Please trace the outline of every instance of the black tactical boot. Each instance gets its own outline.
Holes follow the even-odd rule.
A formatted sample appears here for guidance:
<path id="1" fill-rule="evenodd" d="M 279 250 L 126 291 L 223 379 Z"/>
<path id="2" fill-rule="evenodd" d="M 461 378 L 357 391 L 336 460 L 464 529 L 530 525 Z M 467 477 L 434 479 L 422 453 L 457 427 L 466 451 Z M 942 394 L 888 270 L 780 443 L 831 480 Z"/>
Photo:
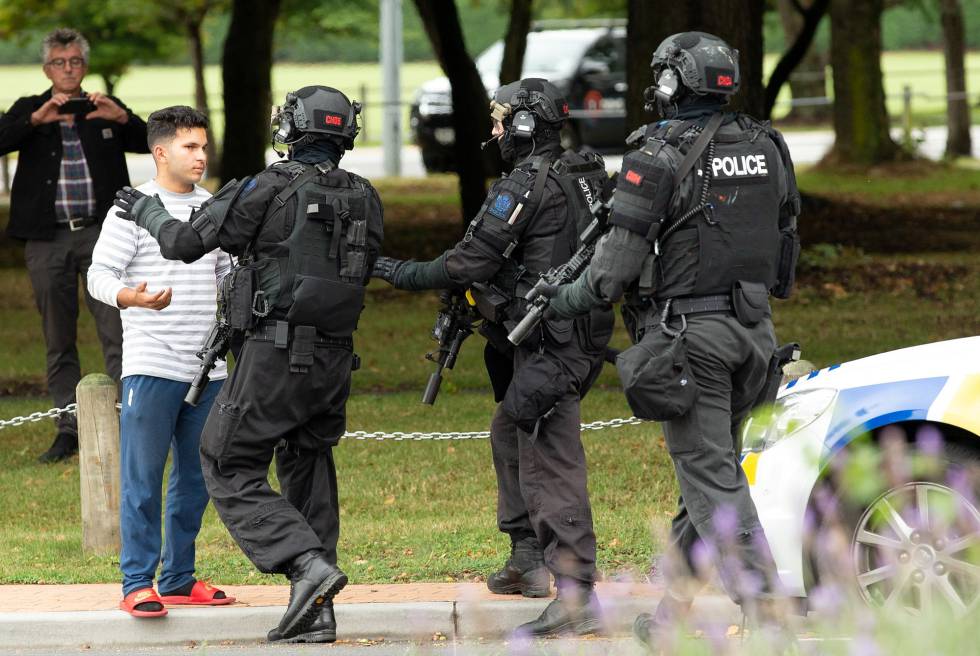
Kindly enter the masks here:
<path id="1" fill-rule="evenodd" d="M 283 639 L 277 627 L 268 632 L 267 638 L 269 642 L 298 643 L 332 643 L 336 641 L 336 623 L 332 601 L 324 603 L 317 618 L 306 631 L 287 639 Z"/>
<path id="2" fill-rule="evenodd" d="M 538 637 L 571 633 L 581 635 L 601 633 L 603 629 L 600 617 L 600 607 L 591 586 L 576 584 L 560 590 L 558 598 L 551 602 L 537 619 L 519 626 L 516 632 Z"/>
<path id="3" fill-rule="evenodd" d="M 521 594 L 526 597 L 536 598 L 549 596 L 551 592 L 550 575 L 544 564 L 542 548 L 535 537 L 527 537 L 517 540 L 512 539 L 510 556 L 502 569 L 490 575 L 487 580 L 487 586 L 490 591 L 497 594 Z"/>
<path id="4" fill-rule="evenodd" d="M 693 602 L 689 600 L 682 600 L 666 592 L 658 605 L 654 614 L 642 613 L 635 619 L 633 626 L 634 637 L 642 643 L 650 652 L 655 652 L 663 648 L 666 641 L 679 624 L 683 623 L 688 615 Z"/>
<path id="5" fill-rule="evenodd" d="M 78 439 L 76 435 L 65 433 L 59 433 L 56 437 L 49 449 L 38 457 L 38 461 L 42 463 L 51 463 L 63 461 L 73 456 L 78 452 Z"/>
<path id="6" fill-rule="evenodd" d="M 319 550 L 310 550 L 295 558 L 289 566 L 289 576 L 291 583 L 289 604 L 276 630 L 284 640 L 306 633 L 318 617 L 323 606 L 331 602 L 333 598 L 347 583 L 347 576 L 339 569 L 327 561 Z"/>

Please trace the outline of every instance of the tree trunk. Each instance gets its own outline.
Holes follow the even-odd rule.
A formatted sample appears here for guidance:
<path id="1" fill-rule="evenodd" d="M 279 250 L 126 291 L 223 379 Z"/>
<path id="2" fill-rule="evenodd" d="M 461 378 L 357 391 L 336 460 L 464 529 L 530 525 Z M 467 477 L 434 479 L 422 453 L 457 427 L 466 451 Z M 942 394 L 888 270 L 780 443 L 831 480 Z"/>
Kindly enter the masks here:
<path id="1" fill-rule="evenodd" d="M 204 71 L 203 42 L 201 32 L 201 22 L 189 18 L 185 24 L 185 29 L 188 39 L 195 85 L 195 108 L 206 114 L 209 114 L 209 108 Z"/>
<path id="2" fill-rule="evenodd" d="M 506 34 L 504 40 L 504 48 L 499 77 L 499 84 L 503 85 L 520 79 L 524 56 L 526 49 L 528 32 L 530 28 L 532 0 L 512 0 L 510 17 Z"/>
<path id="3" fill-rule="evenodd" d="M 670 35 L 687 29 L 692 13 L 684 2 L 666 2 L 662 0 L 628 0 L 628 9 L 626 59 L 627 93 L 626 104 L 627 119 L 626 126 L 627 134 L 641 125 L 657 119 L 656 111 L 645 110 L 644 90 L 653 84 L 650 62 L 654 51 L 661 42 Z M 689 4 L 696 5 L 696 1 Z"/>
<path id="4" fill-rule="evenodd" d="M 896 160 L 902 151 L 889 135 L 889 118 L 886 109 L 881 70 L 881 18 L 883 10 L 883 0 L 863 0 L 855 3 L 850 0 L 831 0 L 831 56 L 834 94 L 833 117 L 836 140 L 830 156 L 833 161 L 848 164 L 869 165 Z"/>
<path id="5" fill-rule="evenodd" d="M 654 83 L 649 65 L 654 51 L 664 38 L 681 31 L 696 30 L 709 32 L 723 39 L 731 46 L 739 50 L 739 58 L 741 89 L 732 100 L 731 107 L 760 117 L 764 112 L 764 89 L 762 85 L 762 23 L 765 0 L 692 0 L 685 2 L 658 0 L 629 0 L 627 32 L 627 124 L 630 130 L 655 117 L 643 111 L 643 90 Z"/>
<path id="6" fill-rule="evenodd" d="M 101 74 L 105 88 L 105 93 L 110 96 L 114 95 L 114 89 L 119 77 L 115 75 L 107 74 Z"/>
<path id="7" fill-rule="evenodd" d="M 271 81 L 272 49 L 274 28 L 281 0 L 234 0 L 228 33 L 224 45 L 222 64 L 224 119 L 223 156 L 221 169 L 223 182 L 253 174 L 265 168 L 265 152 L 269 142 L 269 113 L 271 104 Z"/>
<path id="8" fill-rule="evenodd" d="M 692 29 L 706 31 L 723 39 L 732 47 L 739 51 L 740 89 L 732 99 L 729 105 L 731 109 L 745 112 L 755 117 L 762 117 L 765 112 L 765 90 L 763 86 L 763 16 L 765 8 L 765 0 L 700 0 L 701 10 L 690 24 Z"/>
<path id="9" fill-rule="evenodd" d="M 203 42 L 201 32 L 201 25 L 203 21 L 203 15 L 191 17 L 185 17 L 184 25 L 188 40 L 194 78 L 195 96 L 195 108 L 211 118 L 204 73 Z M 215 140 L 213 129 L 209 128 L 207 132 L 208 145 L 206 150 L 208 158 L 208 173 L 210 178 L 220 178 L 220 166 L 218 145 Z"/>
<path id="10" fill-rule="evenodd" d="M 486 179 L 484 159 L 481 150 L 481 141 L 489 137 L 488 97 L 473 60 L 467 51 L 455 3 L 438 0 L 414 0 L 420 16 L 441 67 L 451 84 L 452 113 L 455 136 L 454 153 L 459 183 L 464 225 L 477 214 L 486 196 Z"/>
<path id="11" fill-rule="evenodd" d="M 943 33 L 947 94 L 955 97 L 947 99 L 947 120 L 948 132 L 945 155 L 948 159 L 960 156 L 971 157 L 972 149 L 970 130 L 970 111 L 966 94 L 965 68 L 964 64 L 965 52 L 964 22 L 961 6 L 959 0 L 939 0 Z"/>
<path id="12" fill-rule="evenodd" d="M 779 0 L 778 9 L 786 38 L 787 50 L 770 76 L 766 89 L 766 118 L 770 117 L 782 85 L 788 80 L 791 88 L 791 95 L 794 100 L 810 98 L 821 98 L 826 96 L 826 55 L 812 47 L 813 38 L 829 4 L 829 0 Z M 807 123 L 816 123 L 829 121 L 831 114 L 829 105 L 794 105 L 783 121 Z M 806 9 L 806 14 L 802 14 L 796 9 L 797 2 Z"/>

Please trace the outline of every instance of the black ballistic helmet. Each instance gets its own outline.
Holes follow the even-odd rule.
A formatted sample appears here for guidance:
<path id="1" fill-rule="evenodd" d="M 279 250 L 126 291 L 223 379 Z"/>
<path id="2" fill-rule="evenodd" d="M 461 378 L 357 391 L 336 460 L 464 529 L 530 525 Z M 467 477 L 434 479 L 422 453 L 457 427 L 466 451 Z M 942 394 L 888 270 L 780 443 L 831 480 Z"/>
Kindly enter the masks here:
<path id="1" fill-rule="evenodd" d="M 344 93 L 332 87 L 316 85 L 304 87 L 294 92 L 287 93 L 284 105 L 273 107 L 272 121 L 274 129 L 273 144 L 296 145 L 314 140 L 318 134 L 337 137 L 345 151 L 354 147 L 354 139 L 360 130 L 356 119 L 362 108 L 359 103 L 350 101 Z"/>
<path id="2" fill-rule="evenodd" d="M 740 85 L 740 75 L 738 61 L 739 53 L 719 37 L 703 32 L 683 32 L 667 37 L 653 53 L 651 65 L 656 83 L 644 91 L 648 106 L 655 101 L 659 103 L 675 103 L 684 93 L 683 89 L 697 96 L 713 94 L 726 98 L 736 93 Z"/>
<path id="3" fill-rule="evenodd" d="M 529 156 L 534 150 L 535 146 L 560 141 L 559 131 L 564 120 L 569 117 L 568 102 L 560 91 L 549 81 L 541 78 L 526 78 L 500 87 L 495 93 L 490 103 L 491 117 L 502 122 L 505 129 L 498 143 L 503 160 L 511 162 Z"/>
<path id="4" fill-rule="evenodd" d="M 567 101 L 560 91 L 550 81 L 540 78 L 526 78 L 500 87 L 495 93 L 491 102 L 491 116 L 505 123 L 508 116 L 514 116 L 521 110 L 532 112 L 536 120 L 551 124 L 556 128 L 570 115 Z"/>

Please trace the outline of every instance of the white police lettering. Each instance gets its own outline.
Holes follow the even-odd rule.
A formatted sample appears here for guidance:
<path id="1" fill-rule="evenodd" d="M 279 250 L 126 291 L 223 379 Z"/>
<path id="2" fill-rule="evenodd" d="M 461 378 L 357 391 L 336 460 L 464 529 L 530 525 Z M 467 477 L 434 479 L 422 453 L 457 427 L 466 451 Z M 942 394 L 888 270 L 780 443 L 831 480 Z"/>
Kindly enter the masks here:
<path id="1" fill-rule="evenodd" d="M 716 177 L 721 173 L 726 177 L 768 176 L 767 160 L 764 154 L 757 155 L 743 155 L 738 157 L 730 156 L 712 159 L 712 175 Z"/>
<path id="2" fill-rule="evenodd" d="M 594 200 L 591 189 L 586 178 L 582 177 L 578 179 L 578 183 L 585 197 L 587 203 L 590 207 L 593 204 Z"/>

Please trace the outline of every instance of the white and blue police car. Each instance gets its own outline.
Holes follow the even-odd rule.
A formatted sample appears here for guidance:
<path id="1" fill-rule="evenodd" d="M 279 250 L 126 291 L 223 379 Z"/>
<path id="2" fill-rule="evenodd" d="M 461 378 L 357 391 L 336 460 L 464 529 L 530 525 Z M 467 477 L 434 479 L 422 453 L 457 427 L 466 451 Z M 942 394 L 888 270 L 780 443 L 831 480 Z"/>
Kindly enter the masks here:
<path id="1" fill-rule="evenodd" d="M 980 458 L 980 336 L 927 344 L 884 353 L 814 371 L 783 386 L 771 411 L 754 414 L 742 426 L 742 464 L 785 589 L 793 596 L 805 597 L 821 583 L 814 536 L 826 527 L 826 509 L 818 502 L 829 495 L 838 501 L 839 525 L 847 537 L 844 579 L 868 604 L 919 614 L 941 606 L 961 616 L 980 607 L 980 512 L 976 498 L 980 489 L 975 474 Z M 895 442 L 907 457 L 901 465 L 889 459 L 889 443 Z M 849 496 L 850 487 L 861 493 Z"/>

